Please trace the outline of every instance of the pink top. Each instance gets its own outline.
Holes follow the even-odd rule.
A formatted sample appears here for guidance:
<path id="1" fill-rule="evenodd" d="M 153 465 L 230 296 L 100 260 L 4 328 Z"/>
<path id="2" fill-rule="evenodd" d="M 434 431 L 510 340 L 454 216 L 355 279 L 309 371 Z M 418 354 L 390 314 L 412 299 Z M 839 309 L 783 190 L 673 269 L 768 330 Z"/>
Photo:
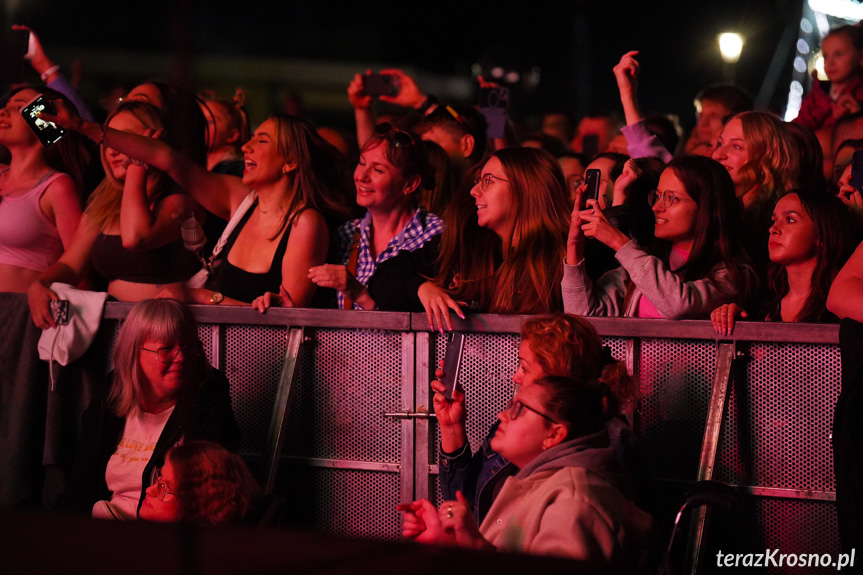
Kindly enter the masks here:
<path id="1" fill-rule="evenodd" d="M 70 177 L 60 172 L 51 171 L 33 188 L 22 197 L 0 197 L 0 263 L 37 271 L 43 271 L 57 261 L 64 251 L 62 242 L 56 226 L 49 220 L 40 207 L 40 199 L 49 185 L 60 177 Z"/>
<path id="2" fill-rule="evenodd" d="M 636 317 L 645 318 L 662 318 L 664 317 L 653 304 L 652 302 L 643 295 L 640 296 Z M 669 257 L 669 267 L 673 270 L 677 270 L 685 264 L 689 256 L 689 252 L 678 248 L 672 247 Z"/>

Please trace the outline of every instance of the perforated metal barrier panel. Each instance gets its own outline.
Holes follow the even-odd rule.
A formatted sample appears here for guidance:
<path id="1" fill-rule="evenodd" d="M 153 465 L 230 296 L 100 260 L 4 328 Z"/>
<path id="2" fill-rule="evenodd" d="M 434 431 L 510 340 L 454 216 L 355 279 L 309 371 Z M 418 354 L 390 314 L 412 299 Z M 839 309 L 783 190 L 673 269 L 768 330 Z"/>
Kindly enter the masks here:
<path id="1" fill-rule="evenodd" d="M 434 502 L 440 498 L 437 476 L 439 437 L 434 420 L 422 415 L 432 409 L 428 385 L 434 368 L 444 357 L 445 337 L 428 333 L 424 316 L 416 316 L 416 331 L 376 328 L 379 315 L 346 312 L 338 317 L 354 318 L 352 327 L 333 327 L 333 318 L 320 312 L 320 318 L 302 316 L 305 338 L 288 407 L 288 424 L 278 484 L 297 522 L 329 533 L 397 540 L 401 521 L 394 507 L 406 497 L 428 494 Z M 735 363 L 713 478 L 748 489 L 749 496 L 717 540 L 729 549 L 779 547 L 783 553 L 836 553 L 839 549 L 833 494 L 832 454 L 830 444 L 831 413 L 840 387 L 839 351 L 834 343 L 774 343 L 761 336 L 761 341 L 737 343 L 741 356 Z M 615 358 L 629 362 L 640 379 L 643 398 L 636 427 L 657 480 L 684 488 L 696 478 L 709 401 L 717 364 L 717 342 L 702 335 L 689 338 L 636 319 L 611 324 L 595 321 L 604 339 Z M 255 317 L 255 324 L 222 323 L 205 314 L 199 330 L 209 361 L 225 370 L 230 380 L 235 412 L 243 433 L 241 452 L 253 461 L 264 451 L 286 347 L 287 328 L 293 316 L 284 309 L 270 317 Z M 467 333 L 460 380 L 466 391 L 469 413 L 466 433 L 475 451 L 514 391 L 512 376 L 517 367 L 518 330 L 523 317 L 484 322 L 478 319 L 461 324 Z M 630 325 L 638 337 L 625 334 Z"/>

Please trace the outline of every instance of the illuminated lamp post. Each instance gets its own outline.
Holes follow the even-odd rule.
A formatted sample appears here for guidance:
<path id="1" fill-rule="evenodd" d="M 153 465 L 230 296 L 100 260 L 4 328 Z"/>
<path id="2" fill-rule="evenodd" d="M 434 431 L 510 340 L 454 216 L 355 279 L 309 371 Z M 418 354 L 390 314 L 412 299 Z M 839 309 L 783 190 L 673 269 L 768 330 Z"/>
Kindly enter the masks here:
<path id="1" fill-rule="evenodd" d="M 740 34 L 729 32 L 719 34 L 718 39 L 719 46 L 722 59 L 725 64 L 725 79 L 730 82 L 734 82 L 734 65 L 739 61 L 744 42 L 743 38 Z"/>

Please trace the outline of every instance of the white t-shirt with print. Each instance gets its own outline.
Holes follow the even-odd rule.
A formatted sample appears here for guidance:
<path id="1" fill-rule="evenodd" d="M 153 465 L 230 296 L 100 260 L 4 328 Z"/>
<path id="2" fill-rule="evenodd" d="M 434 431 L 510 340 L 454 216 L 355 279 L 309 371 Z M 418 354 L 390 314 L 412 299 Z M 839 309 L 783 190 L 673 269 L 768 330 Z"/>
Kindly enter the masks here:
<path id="1" fill-rule="evenodd" d="M 137 410 L 127 417 L 122 435 L 116 450 L 109 460 L 105 476 L 108 488 L 112 493 L 110 501 L 99 501 L 94 505 L 92 514 L 94 518 L 125 519 L 135 519 L 141 494 L 143 472 L 149 462 L 158 440 L 174 408 L 173 406 L 159 414 L 152 414 Z"/>

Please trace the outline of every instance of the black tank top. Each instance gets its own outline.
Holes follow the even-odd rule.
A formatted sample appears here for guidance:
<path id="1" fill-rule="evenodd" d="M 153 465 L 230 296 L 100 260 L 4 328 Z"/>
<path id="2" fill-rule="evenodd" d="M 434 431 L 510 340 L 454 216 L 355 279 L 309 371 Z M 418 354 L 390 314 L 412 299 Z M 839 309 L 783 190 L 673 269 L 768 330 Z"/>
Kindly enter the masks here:
<path id="1" fill-rule="evenodd" d="M 264 273 L 252 273 L 232 265 L 228 260 L 228 256 L 240 232 L 246 224 L 252 213 L 258 207 L 256 202 L 246 213 L 230 235 L 219 257 L 219 263 L 215 271 L 215 279 L 213 288 L 228 297 L 241 301 L 250 303 L 256 298 L 267 292 L 279 293 L 282 276 L 282 262 L 292 227 L 292 223 L 287 226 L 282 235 L 273 258 L 269 271 Z"/>

